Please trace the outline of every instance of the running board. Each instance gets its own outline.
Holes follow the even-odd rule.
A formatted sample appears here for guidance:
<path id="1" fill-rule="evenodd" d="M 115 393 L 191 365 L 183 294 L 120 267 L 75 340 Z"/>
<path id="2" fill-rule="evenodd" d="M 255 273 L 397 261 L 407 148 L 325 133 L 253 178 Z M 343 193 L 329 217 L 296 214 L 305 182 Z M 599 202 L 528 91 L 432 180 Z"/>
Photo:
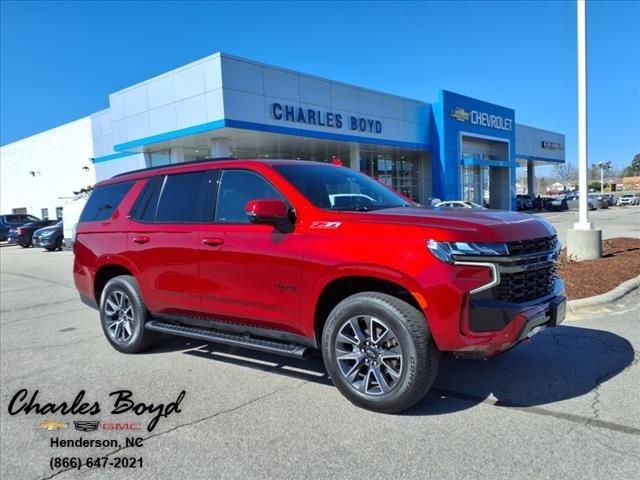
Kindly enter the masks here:
<path id="1" fill-rule="evenodd" d="M 192 338 L 199 340 L 224 344 L 281 355 L 302 359 L 307 357 L 311 350 L 306 346 L 266 339 L 258 338 L 236 333 L 221 332 L 221 331 L 190 326 L 186 326 L 157 320 L 153 320 L 146 323 L 145 328 L 153 331 Z"/>

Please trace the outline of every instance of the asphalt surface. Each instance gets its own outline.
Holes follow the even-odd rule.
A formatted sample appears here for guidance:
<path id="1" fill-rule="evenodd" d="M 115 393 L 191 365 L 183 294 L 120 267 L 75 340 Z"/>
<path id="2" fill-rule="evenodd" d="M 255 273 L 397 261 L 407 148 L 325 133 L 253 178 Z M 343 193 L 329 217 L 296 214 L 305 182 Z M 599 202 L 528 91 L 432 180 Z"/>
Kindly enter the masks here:
<path id="1" fill-rule="evenodd" d="M 589 221 L 593 223 L 595 228 L 601 229 L 603 239 L 618 237 L 627 237 L 640 238 L 640 206 L 627 206 L 621 207 L 613 206 L 606 209 L 599 209 L 589 213 Z M 550 221 L 554 226 L 563 245 L 566 245 L 567 230 L 573 228 L 574 223 L 578 222 L 578 211 L 573 211 L 555 212 L 549 212 L 533 213 Z"/>
<path id="2" fill-rule="evenodd" d="M 0 334 L 1 414 L 1 475 L 2 479 L 86 478 L 126 478 L 307 479 L 311 478 L 530 479 L 637 479 L 640 468 L 640 370 L 637 351 L 640 346 L 640 310 L 637 296 L 626 298 L 625 303 L 541 332 L 526 344 L 488 362 L 460 361 L 444 355 L 435 389 L 416 407 L 402 415 L 382 415 L 360 409 L 347 402 L 330 383 L 318 357 L 306 362 L 178 339 L 165 340 L 161 348 L 142 355 L 122 355 L 111 348 L 103 337 L 96 312 L 79 303 L 71 278 L 72 254 L 1 246 L 1 327 Z M 143 422 L 146 427 L 152 416 L 111 415 L 112 401 L 108 394 L 114 390 L 131 389 L 135 400 L 154 404 L 175 400 L 181 390 L 187 391 L 180 412 L 161 419 L 153 432 L 138 432 L 145 440 L 142 448 L 51 448 L 50 438 L 124 439 L 124 432 L 76 432 L 71 421 L 93 418 L 86 415 L 8 415 L 8 404 L 19 388 L 39 391 L 39 403 L 72 401 L 79 390 L 86 390 L 85 401 L 99 401 L 103 412 L 93 417 L 102 421 Z M 92 469 L 50 471 L 49 458 L 65 456 L 94 457 L 143 456 L 142 469 Z M 68 421 L 70 427 L 56 432 L 37 429 L 42 420 Z"/>

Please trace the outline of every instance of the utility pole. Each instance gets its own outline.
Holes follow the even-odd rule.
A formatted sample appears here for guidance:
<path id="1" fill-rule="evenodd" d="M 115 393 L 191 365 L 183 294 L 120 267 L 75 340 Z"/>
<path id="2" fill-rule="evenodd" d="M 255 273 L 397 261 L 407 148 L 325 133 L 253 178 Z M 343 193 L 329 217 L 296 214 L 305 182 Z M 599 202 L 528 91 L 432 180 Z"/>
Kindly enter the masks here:
<path id="1" fill-rule="evenodd" d="M 601 171 L 601 194 L 605 193 L 604 192 L 604 172 L 606 168 L 607 172 L 611 167 L 611 161 L 606 161 L 608 162 L 600 162 L 597 164 Z"/>
<path id="2" fill-rule="evenodd" d="M 577 0 L 577 57 L 578 70 L 577 75 L 578 105 L 578 155 L 579 177 L 579 221 L 567 233 L 567 253 L 569 259 L 578 260 L 583 260 L 599 258 L 601 254 L 601 230 L 594 229 L 588 218 L 588 185 L 587 178 L 588 174 L 587 127 L 587 74 L 586 37 L 586 0 Z"/>

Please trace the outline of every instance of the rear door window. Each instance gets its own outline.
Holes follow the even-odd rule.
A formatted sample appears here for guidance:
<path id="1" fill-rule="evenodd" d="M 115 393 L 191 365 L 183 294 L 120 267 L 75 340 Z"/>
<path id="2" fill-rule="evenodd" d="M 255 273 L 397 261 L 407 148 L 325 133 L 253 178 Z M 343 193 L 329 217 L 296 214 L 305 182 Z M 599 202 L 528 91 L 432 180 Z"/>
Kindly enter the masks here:
<path id="1" fill-rule="evenodd" d="M 122 200 L 133 184 L 135 182 L 125 182 L 98 187 L 93 190 L 84 208 L 78 222 L 101 221 L 109 219 Z"/>
<path id="2" fill-rule="evenodd" d="M 208 190 L 211 186 L 211 171 L 197 171 L 166 176 L 160 189 L 155 220 L 156 222 L 191 223 L 199 223 L 204 221 L 204 205 Z"/>

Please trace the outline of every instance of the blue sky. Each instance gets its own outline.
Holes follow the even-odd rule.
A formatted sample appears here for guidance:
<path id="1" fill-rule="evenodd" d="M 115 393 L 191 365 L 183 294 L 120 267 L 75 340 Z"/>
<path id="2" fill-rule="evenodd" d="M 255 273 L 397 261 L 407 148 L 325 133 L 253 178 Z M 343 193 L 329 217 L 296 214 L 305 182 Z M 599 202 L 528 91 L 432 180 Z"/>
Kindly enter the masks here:
<path id="1" fill-rule="evenodd" d="M 567 134 L 567 160 L 576 160 L 576 37 L 575 2 L 359 2 L 349 3 L 327 2 L 208 2 L 1 2 L 0 93 L 1 116 L 0 143 L 5 144 L 108 107 L 107 94 L 220 50 L 329 78 L 427 101 L 435 101 L 441 87 L 516 109 L 516 121 Z M 588 5 L 589 161 L 611 160 L 618 166 L 627 165 L 640 146 L 640 2 L 590 1 Z"/>

